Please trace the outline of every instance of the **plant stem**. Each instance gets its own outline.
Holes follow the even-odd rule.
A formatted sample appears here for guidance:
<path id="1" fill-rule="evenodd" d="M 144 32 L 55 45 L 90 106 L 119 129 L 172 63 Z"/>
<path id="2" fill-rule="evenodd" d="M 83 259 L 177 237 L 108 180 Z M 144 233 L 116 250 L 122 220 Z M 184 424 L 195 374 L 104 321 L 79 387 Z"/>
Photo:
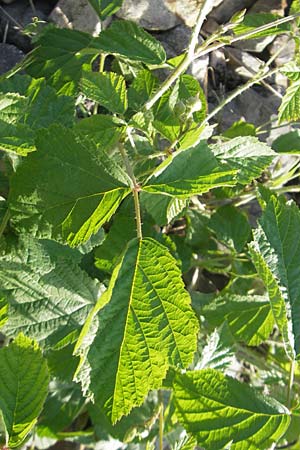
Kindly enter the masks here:
<path id="1" fill-rule="evenodd" d="M 105 60 L 107 55 L 105 53 L 101 53 L 100 56 L 99 67 L 99 71 L 101 74 L 104 70 L 104 68 Z"/>
<path id="2" fill-rule="evenodd" d="M 263 74 L 259 76 L 259 74 L 253 78 L 243 85 L 239 87 L 235 90 L 226 98 L 209 114 L 207 116 L 205 119 L 199 126 L 200 127 L 209 122 L 210 119 L 212 118 L 221 111 L 224 107 L 238 96 L 255 84 L 260 82 L 265 78 L 270 76 L 279 71 L 278 67 L 266 73 L 263 70 Z"/>
<path id="3" fill-rule="evenodd" d="M 142 239 L 142 229 L 141 212 L 140 208 L 139 195 L 140 187 L 136 180 L 131 164 L 125 149 L 122 143 L 119 143 L 119 150 L 123 159 L 127 173 L 131 181 L 132 185 L 132 190 L 134 202 L 135 211 L 137 228 L 137 235 L 138 239 Z"/>
<path id="4" fill-rule="evenodd" d="M 0 237 L 2 236 L 8 223 L 10 217 L 10 213 L 9 209 L 7 209 L 4 216 L 2 221 L 0 225 Z"/>
<path id="5" fill-rule="evenodd" d="M 195 50 L 198 42 L 198 38 L 201 28 L 206 17 L 211 8 L 212 0 L 205 0 L 199 12 L 194 29 L 193 30 L 189 44 L 188 49 L 185 56 L 181 62 L 169 76 L 162 84 L 159 89 L 144 105 L 144 109 L 149 110 L 162 96 L 172 85 L 187 69 L 190 64 L 195 58 Z"/>
<path id="6" fill-rule="evenodd" d="M 290 366 L 289 380 L 288 384 L 287 393 L 287 407 L 290 408 L 291 406 L 292 395 L 292 391 L 294 380 L 295 362 L 295 360 L 292 360 Z"/>
<path id="7" fill-rule="evenodd" d="M 164 422 L 164 409 L 163 398 L 161 390 L 159 390 L 160 407 L 159 418 L 159 450 L 163 450 L 163 440 Z"/>

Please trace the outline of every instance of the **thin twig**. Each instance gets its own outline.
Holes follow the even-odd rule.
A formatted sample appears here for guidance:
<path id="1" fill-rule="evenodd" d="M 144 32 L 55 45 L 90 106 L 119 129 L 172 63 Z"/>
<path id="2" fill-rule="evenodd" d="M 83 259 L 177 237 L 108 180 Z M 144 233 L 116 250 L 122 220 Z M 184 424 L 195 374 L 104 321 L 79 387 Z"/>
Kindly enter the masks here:
<path id="1" fill-rule="evenodd" d="M 195 50 L 198 42 L 198 38 L 201 28 L 206 17 L 211 8 L 212 0 L 204 0 L 202 7 L 199 12 L 194 29 L 193 30 L 187 52 L 185 56 L 181 62 L 174 70 L 169 76 L 162 84 L 156 93 L 145 103 L 144 108 L 145 110 L 149 110 L 162 96 L 173 84 L 187 69 L 190 64 L 195 58 Z"/>

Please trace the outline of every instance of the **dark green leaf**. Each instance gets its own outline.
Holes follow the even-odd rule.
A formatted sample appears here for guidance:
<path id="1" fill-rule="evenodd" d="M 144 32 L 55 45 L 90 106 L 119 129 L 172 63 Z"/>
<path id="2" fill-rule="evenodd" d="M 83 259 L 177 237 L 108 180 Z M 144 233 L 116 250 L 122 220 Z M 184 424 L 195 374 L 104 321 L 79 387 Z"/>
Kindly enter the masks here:
<path id="1" fill-rule="evenodd" d="M 288 87 L 280 105 L 278 119 L 279 123 L 287 121 L 297 121 L 300 117 L 300 80 L 294 82 Z"/>
<path id="2" fill-rule="evenodd" d="M 140 61 L 149 64 L 160 64 L 164 62 L 166 58 L 165 52 L 159 41 L 158 41 L 136 24 L 134 22 L 126 21 L 114 21 L 110 27 L 102 32 L 99 37 L 94 39 L 93 46 L 106 53 L 112 54 L 116 54 L 135 61 Z"/>
<path id="3" fill-rule="evenodd" d="M 70 130 L 57 126 L 53 126 L 48 129 L 39 131 L 37 142 L 38 152 L 30 154 L 19 168 L 12 180 L 10 196 L 10 209 L 14 226 L 19 230 L 24 230 L 42 238 L 52 238 L 66 241 L 73 246 L 78 245 L 88 240 L 92 234 L 96 233 L 102 224 L 108 220 L 116 210 L 124 197 L 130 192 L 127 177 L 120 167 L 102 150 L 91 140 L 83 137 Z"/>
<path id="4" fill-rule="evenodd" d="M 253 31 L 257 28 L 267 24 L 269 24 L 280 18 L 280 16 L 270 13 L 254 13 L 250 14 L 246 14 L 242 23 L 238 25 L 234 29 L 234 33 L 239 35 Z M 288 23 L 284 23 L 267 29 L 251 35 L 251 39 L 255 38 L 259 38 L 272 35 L 271 36 L 284 33 L 291 30 L 291 25 Z"/>
<path id="5" fill-rule="evenodd" d="M 107 115 L 98 114 L 81 120 L 76 124 L 75 130 L 85 135 L 94 141 L 100 148 L 105 149 L 110 149 L 119 141 L 121 136 L 125 129 L 124 124 L 120 120 L 113 116 Z"/>
<path id="6" fill-rule="evenodd" d="M 83 93 L 89 98 L 99 103 L 113 113 L 124 114 L 127 108 L 127 95 L 125 81 L 124 77 L 111 72 L 98 73 L 90 72 L 84 72 L 80 82 L 80 87 Z"/>
<path id="7" fill-rule="evenodd" d="M 279 153 L 292 153 L 298 154 L 300 151 L 300 130 L 294 130 L 279 136 L 272 144 L 272 148 Z"/>

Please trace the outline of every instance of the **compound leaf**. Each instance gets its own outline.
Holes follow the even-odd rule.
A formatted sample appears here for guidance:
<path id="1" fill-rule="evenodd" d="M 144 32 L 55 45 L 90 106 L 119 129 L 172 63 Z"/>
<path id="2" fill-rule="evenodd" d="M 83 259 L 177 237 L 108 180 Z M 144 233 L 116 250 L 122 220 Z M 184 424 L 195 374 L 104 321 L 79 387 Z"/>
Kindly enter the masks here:
<path id="1" fill-rule="evenodd" d="M 298 208 L 295 203 L 291 202 L 286 203 L 284 199 L 272 196 L 267 205 L 257 228 L 254 232 L 254 240 L 250 245 L 250 250 L 253 261 L 260 276 L 264 282 L 268 292 L 275 319 L 283 337 L 288 355 L 293 359 L 300 353 L 300 298 L 298 282 L 300 275 L 300 241 L 299 237 L 300 223 L 300 213 Z"/>
<path id="2" fill-rule="evenodd" d="M 135 61 L 140 61 L 149 64 L 160 64 L 164 62 L 166 58 L 166 55 L 164 49 L 159 41 L 158 41 L 136 24 L 133 22 L 122 20 L 124 21 L 114 21 L 110 27 L 102 32 L 99 37 L 94 39 L 93 46 L 106 53 L 112 54 L 116 54 Z"/>
<path id="3" fill-rule="evenodd" d="M 130 191 L 126 174 L 104 151 L 98 148 L 94 141 L 72 131 L 55 125 L 46 130 L 38 131 L 37 145 L 38 151 L 30 154 L 19 168 L 12 180 L 10 196 L 10 207 L 14 226 L 19 230 L 23 230 L 41 238 L 50 238 L 66 241 L 72 246 L 78 245 L 88 240 L 92 234 L 96 233 L 102 224 L 107 221 L 116 210 L 122 200 Z"/>
<path id="4" fill-rule="evenodd" d="M 106 412 L 113 423 L 130 412 L 133 407 L 141 404 L 149 390 L 160 387 L 170 364 L 184 368 L 191 362 L 196 346 L 197 320 L 190 306 L 190 298 L 184 287 L 179 270 L 174 259 L 166 248 L 151 238 L 141 240 L 135 239 L 131 241 L 114 270 L 107 294 L 107 302 L 99 312 L 99 328 L 94 341 L 87 355 L 87 362 L 91 368 L 89 390 Z"/>
<path id="5" fill-rule="evenodd" d="M 124 114 L 127 108 L 127 96 L 125 80 L 123 76 L 110 72 L 99 73 L 89 72 L 84 72 L 80 82 L 80 86 L 83 93 L 89 98 L 99 103 L 113 113 Z"/>
<path id="6" fill-rule="evenodd" d="M 170 155 L 155 171 L 150 177 L 142 188 L 143 191 L 155 193 L 163 193 L 180 198 L 187 198 L 197 194 L 201 194 L 217 187 L 235 185 L 235 170 L 231 170 L 219 164 L 217 160 L 204 141 L 202 141 L 196 146 L 185 150 L 177 151 L 174 155 Z"/>
<path id="7" fill-rule="evenodd" d="M 49 379 L 48 371 L 46 361 L 43 357 L 37 343 L 20 333 L 15 340 L 7 347 L 0 349 L 0 407 L 7 434 L 7 443 L 10 448 L 19 447 L 22 443 L 35 424 L 40 413 L 47 395 Z"/>
<path id="8" fill-rule="evenodd" d="M 229 446 L 231 450 L 266 450 L 281 437 L 288 427 L 290 421 L 289 412 L 286 408 L 274 399 L 269 397 L 265 397 L 253 388 L 221 373 L 213 369 L 206 369 L 199 371 L 189 372 L 185 374 L 177 374 L 173 383 L 176 413 L 179 420 L 189 432 L 196 436 L 199 444 L 207 450 L 216 450 Z"/>

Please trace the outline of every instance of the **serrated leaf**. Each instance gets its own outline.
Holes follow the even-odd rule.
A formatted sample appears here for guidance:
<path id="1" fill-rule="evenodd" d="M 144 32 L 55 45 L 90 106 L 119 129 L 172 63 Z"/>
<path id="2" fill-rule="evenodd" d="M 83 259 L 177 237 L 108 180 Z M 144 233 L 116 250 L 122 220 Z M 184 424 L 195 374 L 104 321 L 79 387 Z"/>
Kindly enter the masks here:
<path id="1" fill-rule="evenodd" d="M 143 191 L 155 193 L 163 193 L 180 198 L 188 198 L 195 194 L 201 194 L 217 187 L 224 186 L 231 186 L 235 185 L 235 170 L 227 170 L 227 167 L 220 165 L 204 141 L 201 141 L 197 146 L 184 150 L 178 151 L 174 154 L 168 157 L 154 172 L 142 188 Z"/>
<path id="2" fill-rule="evenodd" d="M 114 21 L 109 28 L 101 32 L 100 36 L 93 41 L 93 46 L 106 53 L 112 54 L 116 54 L 134 61 L 140 61 L 149 64 L 160 64 L 164 62 L 166 58 L 165 52 L 160 42 L 158 41 L 136 24 L 134 22 L 126 21 Z"/>
<path id="3" fill-rule="evenodd" d="M 8 436 L 7 443 L 11 449 L 20 446 L 35 424 L 40 413 L 47 394 L 49 378 L 46 361 L 43 357 L 41 351 L 36 343 L 22 334 L 19 334 L 17 338 L 7 347 L 0 349 L 0 407 Z"/>
<path id="4" fill-rule="evenodd" d="M 279 123 L 286 121 L 297 121 L 300 117 L 300 80 L 294 82 L 288 87 L 280 105 L 279 110 L 278 119 Z"/>
<path id="5" fill-rule="evenodd" d="M 288 63 L 284 65 L 281 69 L 282 73 L 287 76 L 290 80 L 296 81 L 300 80 L 300 67 L 296 61 L 289 61 Z"/>
<path id="6" fill-rule="evenodd" d="M 14 337 L 20 331 L 31 336 L 46 346 L 62 347 L 75 340 L 90 311 L 94 306 L 100 294 L 104 291 L 104 287 L 94 282 L 79 266 L 79 260 L 70 249 L 54 242 L 44 241 L 39 241 L 30 237 L 22 237 L 17 245 L 12 246 L 10 252 L 0 258 L 1 264 L 0 276 L 2 291 L 6 296 L 9 306 L 9 318 L 2 331 L 9 337 Z"/>
<path id="7" fill-rule="evenodd" d="M 119 141 L 121 136 L 125 129 L 124 124 L 117 118 L 110 115 L 106 115 L 99 114 L 80 120 L 76 125 L 75 130 L 85 135 L 94 141 L 103 149 L 110 149 Z"/>
<path id="8" fill-rule="evenodd" d="M 216 233 L 218 239 L 223 242 L 235 249 L 238 253 L 242 251 L 249 237 L 251 232 L 251 228 L 248 221 L 246 216 L 238 209 L 233 206 L 229 205 L 225 205 L 217 209 L 215 213 L 211 217 L 208 223 L 208 227 Z"/>
<path id="9" fill-rule="evenodd" d="M 75 30 L 55 28 L 51 26 L 47 26 L 43 31 L 37 40 L 37 46 L 32 52 L 28 54 L 23 64 L 28 74 L 36 78 L 45 77 L 48 83 L 54 87 L 58 92 L 62 94 L 72 95 L 76 92 L 78 83 L 81 77 L 82 70 L 90 63 L 97 51 L 90 48 L 93 38 L 88 34 Z"/>
<path id="10" fill-rule="evenodd" d="M 208 337 L 207 342 L 201 353 L 201 357 L 196 366 L 195 369 L 199 369 L 210 368 L 222 370 L 226 369 L 232 362 L 234 358 L 234 339 L 228 326 L 227 322 L 223 320 L 222 324 L 219 328 L 214 330 Z"/>
<path id="11" fill-rule="evenodd" d="M 120 8 L 122 6 L 123 0 L 88 0 L 89 2 L 96 12 L 100 19 L 100 20 L 104 20 L 108 17 L 116 13 Z"/>
<path id="12" fill-rule="evenodd" d="M 141 201 L 141 204 L 152 217 L 159 226 L 165 225 L 171 222 L 174 218 L 180 214 L 187 205 L 187 200 L 179 199 L 161 194 L 153 195 L 147 192 L 142 192 L 140 197 Z"/>
<path id="13" fill-rule="evenodd" d="M 170 364 L 185 368 L 192 360 L 196 345 L 196 336 L 198 324 L 190 305 L 190 298 L 184 287 L 179 270 L 174 259 L 166 248 L 151 238 L 140 240 L 135 239 L 130 242 L 114 272 L 107 293 L 107 303 L 99 312 L 99 329 L 87 355 L 87 362 L 91 369 L 89 390 L 97 402 L 102 406 L 113 423 L 130 412 L 133 407 L 141 404 L 149 390 L 160 387 Z"/>
<path id="14" fill-rule="evenodd" d="M 38 131 L 37 145 L 38 151 L 29 155 L 24 162 L 18 169 L 11 182 L 10 203 L 12 222 L 18 230 L 29 232 L 40 238 L 50 238 L 66 241 L 72 246 L 82 244 L 98 231 L 102 224 L 108 220 L 116 210 L 121 202 L 129 193 L 128 178 L 121 168 L 102 150 L 92 141 L 75 132 L 59 126 L 53 126 L 46 130 Z"/>
<path id="15" fill-rule="evenodd" d="M 0 91 L 3 90 L 1 96 L 2 100 L 2 104 L 7 102 L 8 106 L 0 111 L 0 149 L 7 151 L 12 151 L 20 155 L 24 155 L 35 150 L 35 133 L 38 129 L 47 127 L 54 123 L 58 123 L 62 125 L 69 126 L 73 125 L 75 108 L 75 101 L 72 97 L 58 96 L 55 91 L 50 86 L 46 86 L 44 79 L 34 80 L 27 76 L 15 76 L 9 83 L 6 80 L 0 84 Z M 14 98 L 14 104 L 11 103 Z"/>
<path id="16" fill-rule="evenodd" d="M 268 203 L 260 220 L 258 228 L 253 232 L 254 236 L 254 240 L 250 245 L 250 250 L 252 258 L 258 273 L 264 282 L 268 292 L 275 319 L 283 337 L 288 355 L 293 359 L 300 353 L 300 299 L 298 283 L 300 275 L 300 241 L 298 238 L 300 226 L 300 213 L 298 208 L 295 203 L 291 202 L 286 203 L 282 197 L 278 199 L 273 196 Z"/>
<path id="17" fill-rule="evenodd" d="M 128 90 L 128 97 L 129 109 L 135 111 L 139 111 L 143 105 L 150 97 L 154 93 L 157 88 L 159 83 L 157 78 L 153 74 L 150 70 L 141 70 L 136 77 L 131 85 Z"/>
<path id="18" fill-rule="evenodd" d="M 125 80 L 122 75 L 118 75 L 112 72 L 95 73 L 93 72 L 84 72 L 80 82 L 80 87 L 83 93 L 89 98 L 99 103 L 113 113 L 124 114 L 127 108 L 127 96 Z"/>
<path id="19" fill-rule="evenodd" d="M 196 436 L 199 445 L 204 446 L 206 450 L 215 450 L 229 446 L 231 450 L 266 450 L 281 437 L 288 427 L 290 420 L 288 409 L 271 397 L 265 397 L 257 391 L 249 386 L 222 374 L 215 369 L 205 369 L 200 371 L 189 372 L 181 375 L 177 374 L 173 383 L 174 393 L 174 401 L 176 408 L 176 413 L 179 420 L 189 432 Z"/>
<path id="20" fill-rule="evenodd" d="M 244 295 L 236 295 L 227 294 L 218 297 L 207 305 L 203 307 L 200 314 L 204 316 L 211 328 L 219 326 L 226 320 L 228 324 L 230 331 L 237 341 L 241 341 L 251 346 L 257 346 L 266 340 L 270 335 L 274 326 L 274 318 L 270 303 L 268 298 L 264 296 Z"/>
<path id="21" fill-rule="evenodd" d="M 242 23 L 237 25 L 234 29 L 234 33 L 238 35 L 254 31 L 259 27 L 264 26 L 262 25 L 270 24 L 280 18 L 280 16 L 270 13 L 253 13 L 251 14 L 246 14 Z M 291 30 L 291 25 L 288 23 L 284 23 L 267 29 L 256 33 L 246 38 L 247 39 L 254 39 L 263 37 L 268 36 L 272 36 L 284 33 Z"/>
<path id="22" fill-rule="evenodd" d="M 276 154 L 272 149 L 265 144 L 261 142 L 256 138 L 251 136 L 244 137 L 238 137 L 227 142 L 210 146 L 211 149 L 218 160 L 229 165 L 229 167 L 238 171 L 237 178 L 238 183 L 245 185 L 249 183 L 261 175 L 264 169 L 270 165 Z"/>

